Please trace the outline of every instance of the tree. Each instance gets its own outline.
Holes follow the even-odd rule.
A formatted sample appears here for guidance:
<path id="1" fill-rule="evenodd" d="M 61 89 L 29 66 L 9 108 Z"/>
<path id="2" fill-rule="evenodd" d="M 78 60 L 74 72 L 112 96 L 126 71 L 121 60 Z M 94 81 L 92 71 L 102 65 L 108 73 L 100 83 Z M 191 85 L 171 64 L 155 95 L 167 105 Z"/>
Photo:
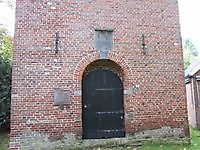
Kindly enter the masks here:
<path id="1" fill-rule="evenodd" d="M 198 61 L 199 57 L 199 53 L 197 49 L 196 49 L 194 45 L 190 39 L 186 39 L 184 42 L 183 48 L 184 64 L 184 69 L 186 70 L 191 63 L 195 61 Z"/>
<path id="2" fill-rule="evenodd" d="M 13 38 L 9 35 L 8 34 L 7 30 L 3 28 L 0 28 L 0 56 L 1 56 L 3 60 L 9 61 L 10 64 L 12 62 L 13 50 L 12 51 L 13 47 Z"/>
<path id="3" fill-rule="evenodd" d="M 3 125 L 9 125 L 10 119 L 10 112 L 11 94 L 11 83 L 12 65 L 12 56 L 13 42 L 12 37 L 10 37 L 5 29 L 0 29 L 0 127 Z"/>

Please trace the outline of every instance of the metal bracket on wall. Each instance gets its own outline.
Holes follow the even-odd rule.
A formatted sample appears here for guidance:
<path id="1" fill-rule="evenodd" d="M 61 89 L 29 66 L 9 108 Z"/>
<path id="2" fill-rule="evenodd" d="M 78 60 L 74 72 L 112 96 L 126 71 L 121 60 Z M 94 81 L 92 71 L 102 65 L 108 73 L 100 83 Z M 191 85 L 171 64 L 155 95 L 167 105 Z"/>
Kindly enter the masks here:
<path id="1" fill-rule="evenodd" d="M 59 36 L 59 32 L 56 32 L 55 45 L 55 52 L 57 55 L 59 48 L 59 41 L 60 37 Z"/>
<path id="2" fill-rule="evenodd" d="M 142 46 L 143 54 L 146 54 L 147 52 L 147 47 L 145 41 L 145 36 L 146 35 L 142 34 Z"/>

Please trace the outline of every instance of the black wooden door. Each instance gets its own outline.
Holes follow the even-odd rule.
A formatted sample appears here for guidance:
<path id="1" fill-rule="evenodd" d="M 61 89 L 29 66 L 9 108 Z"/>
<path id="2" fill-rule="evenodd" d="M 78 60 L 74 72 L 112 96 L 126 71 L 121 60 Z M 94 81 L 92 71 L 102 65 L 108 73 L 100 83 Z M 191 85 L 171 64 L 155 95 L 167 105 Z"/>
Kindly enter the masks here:
<path id="1" fill-rule="evenodd" d="M 90 72 L 83 80 L 83 105 L 82 111 L 83 109 L 83 139 L 97 139 L 104 138 L 121 137 L 125 137 L 124 124 L 124 120 L 123 97 L 123 85 L 121 80 L 118 75 L 109 70 L 104 70 L 101 69 Z"/>

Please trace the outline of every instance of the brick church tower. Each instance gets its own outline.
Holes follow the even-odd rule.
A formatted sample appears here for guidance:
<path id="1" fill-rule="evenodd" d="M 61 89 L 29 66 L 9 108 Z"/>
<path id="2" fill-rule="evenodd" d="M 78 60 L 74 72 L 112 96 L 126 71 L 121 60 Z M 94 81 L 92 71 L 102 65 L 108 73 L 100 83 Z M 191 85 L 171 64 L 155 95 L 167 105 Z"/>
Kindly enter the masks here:
<path id="1" fill-rule="evenodd" d="M 66 147 L 68 143 L 91 141 L 98 139 L 112 140 L 113 138 L 126 139 L 131 137 L 138 138 L 163 138 L 167 137 L 188 139 L 188 123 L 185 90 L 184 85 L 183 62 L 177 0 L 153 0 L 149 1 L 139 0 L 44 0 L 16 0 L 16 28 L 15 33 L 12 90 L 11 125 L 11 132 L 10 149 L 30 148 L 54 149 L 58 147 Z"/>

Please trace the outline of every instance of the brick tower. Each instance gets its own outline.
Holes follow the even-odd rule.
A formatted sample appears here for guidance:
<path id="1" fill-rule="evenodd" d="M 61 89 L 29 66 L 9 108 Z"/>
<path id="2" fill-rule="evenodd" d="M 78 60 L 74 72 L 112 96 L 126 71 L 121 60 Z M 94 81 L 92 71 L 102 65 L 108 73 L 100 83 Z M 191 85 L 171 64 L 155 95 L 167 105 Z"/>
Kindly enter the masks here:
<path id="1" fill-rule="evenodd" d="M 59 146 L 64 147 L 66 143 L 81 141 L 90 141 L 94 139 L 103 139 L 110 140 L 114 138 L 125 139 L 130 137 L 141 138 L 163 138 L 168 137 L 188 138 L 188 123 L 185 90 L 184 85 L 183 62 L 177 0 L 153 0 L 149 1 L 139 0 L 45 0 L 16 0 L 16 25 L 14 47 L 13 78 L 12 85 L 11 130 L 10 149 L 33 148 L 54 149 Z"/>

